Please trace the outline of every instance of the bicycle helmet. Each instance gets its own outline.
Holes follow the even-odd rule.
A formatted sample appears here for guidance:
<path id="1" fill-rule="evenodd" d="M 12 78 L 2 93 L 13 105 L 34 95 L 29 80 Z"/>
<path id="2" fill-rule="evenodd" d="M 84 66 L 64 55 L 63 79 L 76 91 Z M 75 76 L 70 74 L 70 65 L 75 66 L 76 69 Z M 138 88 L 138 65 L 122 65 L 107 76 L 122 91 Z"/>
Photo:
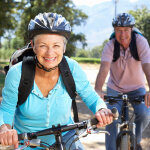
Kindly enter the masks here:
<path id="1" fill-rule="evenodd" d="M 127 13 L 121 13 L 119 14 L 114 18 L 112 23 L 113 27 L 133 27 L 135 24 L 135 20 L 133 16 Z"/>
<path id="2" fill-rule="evenodd" d="M 30 22 L 28 26 L 29 38 L 32 39 L 33 39 L 34 36 L 39 34 L 46 33 L 54 33 L 62 35 L 68 39 L 69 39 L 71 32 L 71 27 L 69 23 L 62 15 L 56 13 L 52 13 L 51 12 L 47 13 L 39 13 L 35 18 L 30 20 Z"/>

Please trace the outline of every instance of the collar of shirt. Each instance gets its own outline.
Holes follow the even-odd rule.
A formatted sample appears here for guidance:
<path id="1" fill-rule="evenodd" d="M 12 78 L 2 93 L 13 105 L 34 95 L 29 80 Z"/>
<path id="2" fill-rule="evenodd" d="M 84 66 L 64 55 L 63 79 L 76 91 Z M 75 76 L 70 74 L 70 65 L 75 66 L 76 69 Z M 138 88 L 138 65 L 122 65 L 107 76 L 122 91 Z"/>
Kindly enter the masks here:
<path id="1" fill-rule="evenodd" d="M 31 93 L 35 94 L 36 95 L 41 98 L 48 98 L 49 96 L 49 94 L 50 96 L 52 92 L 60 88 L 61 86 L 61 77 L 59 76 L 58 82 L 56 84 L 54 88 L 50 91 L 49 92 L 48 97 L 43 97 L 43 95 L 35 82 L 34 80 L 33 87 Z"/>

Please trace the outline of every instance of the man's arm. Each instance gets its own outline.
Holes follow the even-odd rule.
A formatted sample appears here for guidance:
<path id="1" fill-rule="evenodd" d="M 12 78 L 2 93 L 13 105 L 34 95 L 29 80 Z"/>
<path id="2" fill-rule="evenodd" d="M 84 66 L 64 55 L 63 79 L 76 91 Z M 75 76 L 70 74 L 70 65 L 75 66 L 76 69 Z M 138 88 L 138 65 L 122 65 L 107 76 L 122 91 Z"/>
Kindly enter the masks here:
<path id="1" fill-rule="evenodd" d="M 110 62 L 102 61 L 101 64 L 99 72 L 96 79 L 95 88 L 96 92 L 103 98 L 102 89 L 103 86 L 107 76 L 110 69 L 111 62 L 110 64 Z"/>
<path id="2" fill-rule="evenodd" d="M 145 103 L 147 107 L 150 107 L 150 67 L 150 63 L 144 63 L 146 64 L 142 64 L 142 67 L 146 77 L 148 83 L 149 89 L 149 91 L 146 93 L 145 98 Z"/>

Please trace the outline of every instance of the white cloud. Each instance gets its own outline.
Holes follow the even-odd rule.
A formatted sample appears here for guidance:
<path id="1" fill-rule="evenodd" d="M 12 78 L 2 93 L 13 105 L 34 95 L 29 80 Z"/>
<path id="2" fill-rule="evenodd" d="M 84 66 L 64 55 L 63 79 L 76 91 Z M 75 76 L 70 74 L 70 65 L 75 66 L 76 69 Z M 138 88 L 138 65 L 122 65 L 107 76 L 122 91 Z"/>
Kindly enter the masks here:
<path id="1" fill-rule="evenodd" d="M 76 6 L 83 5 L 89 6 L 93 6 L 100 3 L 107 1 L 113 1 L 111 0 L 73 0 L 73 2 Z"/>

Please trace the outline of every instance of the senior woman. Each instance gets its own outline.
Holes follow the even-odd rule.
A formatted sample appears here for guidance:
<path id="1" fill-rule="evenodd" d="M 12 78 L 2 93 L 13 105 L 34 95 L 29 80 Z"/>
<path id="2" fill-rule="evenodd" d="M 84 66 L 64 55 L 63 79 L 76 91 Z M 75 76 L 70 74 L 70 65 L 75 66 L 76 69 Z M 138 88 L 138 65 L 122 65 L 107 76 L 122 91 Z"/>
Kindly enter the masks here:
<path id="1" fill-rule="evenodd" d="M 18 88 L 20 80 L 21 74 L 22 62 L 15 65 L 9 70 L 6 78 L 4 87 L 2 93 L 3 98 L 0 107 L 0 143 L 3 145 L 13 145 L 16 149 L 18 146 L 18 138 L 17 133 L 29 132 L 33 132 L 42 130 L 51 127 L 58 124 L 65 125 L 70 124 L 74 122 L 71 116 L 71 106 L 72 100 L 68 94 L 67 90 L 64 86 L 58 65 L 61 61 L 64 53 L 66 49 L 67 39 L 68 41 L 71 32 L 71 28 L 69 22 L 65 18 L 58 14 L 54 13 L 39 13 L 34 19 L 30 21 L 28 28 L 29 36 L 31 40 L 31 44 L 36 57 L 35 56 L 36 61 L 35 76 L 33 85 L 32 90 L 27 99 L 22 105 L 16 107 L 18 99 Z M 104 126 L 112 122 L 112 114 L 110 110 L 106 108 L 106 106 L 102 99 L 98 96 L 91 86 L 85 74 L 77 62 L 65 56 L 68 63 L 74 79 L 77 92 L 88 107 L 96 116 L 99 122 L 96 126 L 100 127 Z M 75 130 L 63 133 L 63 143 L 69 139 L 70 144 L 77 135 L 75 134 Z M 53 135 L 48 135 L 50 136 L 37 137 L 40 138 L 45 142 L 51 144 L 55 143 L 55 139 Z M 71 149 L 84 149 L 82 145 L 79 140 L 72 145 Z M 66 149 L 70 146 L 67 142 Z M 25 149 L 33 149 L 29 147 Z M 13 129 L 11 128 L 13 123 Z"/>

